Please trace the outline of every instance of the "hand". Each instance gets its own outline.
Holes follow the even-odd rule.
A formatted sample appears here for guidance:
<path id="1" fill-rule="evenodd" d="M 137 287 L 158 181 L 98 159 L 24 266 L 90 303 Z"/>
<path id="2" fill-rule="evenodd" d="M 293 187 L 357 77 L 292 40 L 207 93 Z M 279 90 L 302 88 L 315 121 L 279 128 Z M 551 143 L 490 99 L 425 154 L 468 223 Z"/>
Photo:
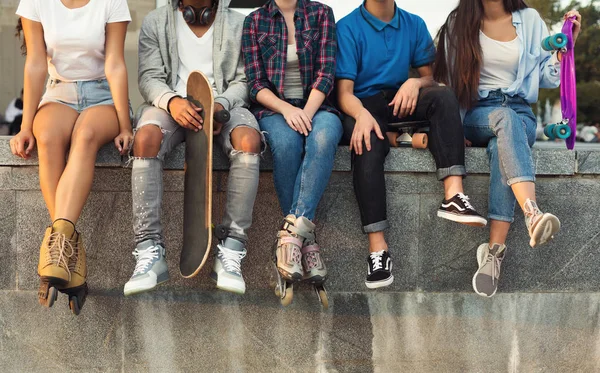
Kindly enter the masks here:
<path id="1" fill-rule="evenodd" d="M 29 159 L 35 145 L 35 138 L 31 130 L 23 129 L 17 134 L 11 138 L 10 143 L 11 152 L 15 155 L 25 159 Z"/>
<path id="2" fill-rule="evenodd" d="M 575 45 L 576 41 L 581 30 L 581 14 L 576 10 L 571 10 L 565 14 L 563 20 L 567 20 L 567 19 L 572 17 L 576 17 L 576 18 L 573 22 L 573 45 Z"/>
<path id="3" fill-rule="evenodd" d="M 220 134 L 223 126 L 223 123 L 218 122 L 217 120 L 213 120 L 213 136 L 216 136 Z M 214 113 L 218 113 L 220 111 L 224 110 L 224 107 L 220 104 L 215 102 L 214 107 Z"/>
<path id="4" fill-rule="evenodd" d="M 114 143 L 116 147 L 120 154 L 120 155 L 124 155 L 127 154 L 133 141 L 133 134 L 131 130 L 127 129 L 125 130 L 121 130 L 118 136 L 114 139 Z"/>
<path id="5" fill-rule="evenodd" d="M 393 106 L 393 115 L 402 118 L 414 114 L 416 107 L 421 86 L 420 79 L 410 78 L 400 88 L 394 98 L 389 104 L 389 106 Z"/>
<path id="6" fill-rule="evenodd" d="M 350 151 L 354 150 L 357 155 L 362 155 L 363 151 L 363 140 L 367 151 L 371 151 L 371 132 L 374 131 L 379 139 L 385 140 L 379 125 L 373 116 L 365 109 L 363 109 L 357 118 L 350 142 Z"/>
<path id="7" fill-rule="evenodd" d="M 203 120 L 199 113 L 203 110 L 186 99 L 179 97 L 174 97 L 168 104 L 169 111 L 174 120 L 182 127 L 197 132 L 202 129 Z"/>
<path id="8" fill-rule="evenodd" d="M 293 129 L 294 131 L 299 132 L 307 136 L 312 129 L 312 121 L 306 112 L 302 109 L 290 105 L 280 113 L 283 115 L 289 127 Z"/>
<path id="9" fill-rule="evenodd" d="M 470 147 L 472 146 L 472 142 L 465 138 L 464 141 L 466 147 Z"/>

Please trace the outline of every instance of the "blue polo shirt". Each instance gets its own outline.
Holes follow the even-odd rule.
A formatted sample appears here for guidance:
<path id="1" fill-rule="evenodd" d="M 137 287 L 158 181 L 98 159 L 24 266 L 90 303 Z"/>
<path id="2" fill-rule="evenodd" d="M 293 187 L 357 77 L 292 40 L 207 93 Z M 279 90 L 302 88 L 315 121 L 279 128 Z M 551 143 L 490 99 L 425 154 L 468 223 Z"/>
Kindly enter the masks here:
<path id="1" fill-rule="evenodd" d="M 346 79 L 353 80 L 355 84 L 354 93 L 359 99 L 375 95 L 382 90 L 397 90 L 408 78 L 410 67 L 418 68 L 433 63 L 435 55 L 435 50 L 432 39 L 422 18 L 396 7 L 395 15 L 389 23 L 385 23 L 369 13 L 363 4 L 337 23 L 338 52 L 337 56 L 336 79 Z"/>

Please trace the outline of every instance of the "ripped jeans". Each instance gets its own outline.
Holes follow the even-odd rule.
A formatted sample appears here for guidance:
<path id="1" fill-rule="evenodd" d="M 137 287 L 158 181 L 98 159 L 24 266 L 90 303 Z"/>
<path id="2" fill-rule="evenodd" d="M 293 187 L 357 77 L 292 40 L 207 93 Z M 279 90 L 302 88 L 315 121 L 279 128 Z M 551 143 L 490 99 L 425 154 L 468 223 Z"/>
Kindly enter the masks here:
<path id="1" fill-rule="evenodd" d="M 152 106 L 145 106 L 140 111 L 135 131 L 147 125 L 156 125 L 163 131 L 163 138 L 160 149 L 156 157 L 150 158 L 134 157 L 132 169 L 132 190 L 133 224 L 136 244 L 151 239 L 156 242 L 164 245 L 161 220 L 163 189 L 163 162 L 166 155 L 185 139 L 185 129 L 179 126 L 169 114 L 163 110 Z M 230 165 L 227 190 L 227 200 L 222 225 L 229 229 L 229 236 L 246 243 L 247 239 L 247 231 L 250 227 L 252 222 L 252 213 L 258 187 L 260 154 L 246 153 L 234 149 L 230 137 L 233 130 L 239 126 L 246 126 L 260 131 L 255 118 L 246 108 L 235 108 L 230 111 L 231 120 L 223 126 L 221 133 L 215 139 L 230 160 Z"/>
<path id="2" fill-rule="evenodd" d="M 317 206 L 326 188 L 333 168 L 333 164 L 337 147 L 342 135 L 342 126 L 339 116 L 321 109 L 314 116 L 312 122 L 312 130 L 307 137 L 291 129 L 281 114 L 274 114 L 263 118 L 259 121 L 261 129 L 265 132 L 266 138 L 273 155 L 274 165 L 274 182 L 277 195 L 284 215 L 292 214 L 298 217 L 303 216 L 312 221 L 315 215 Z"/>

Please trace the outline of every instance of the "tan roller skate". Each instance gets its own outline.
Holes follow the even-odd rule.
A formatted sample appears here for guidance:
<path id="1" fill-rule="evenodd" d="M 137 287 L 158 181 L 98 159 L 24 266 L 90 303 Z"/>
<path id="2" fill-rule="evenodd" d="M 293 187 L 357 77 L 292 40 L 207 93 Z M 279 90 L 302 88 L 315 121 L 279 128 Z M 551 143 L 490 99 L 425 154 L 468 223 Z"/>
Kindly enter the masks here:
<path id="1" fill-rule="evenodd" d="M 68 267 L 71 275 L 70 280 L 64 287 L 59 288 L 59 291 L 69 296 L 69 307 L 75 316 L 79 314 L 85 302 L 88 292 L 87 282 L 86 281 L 87 277 L 86 254 L 81 233 L 76 232 L 76 240 L 72 241 L 73 249 L 73 254 L 70 258 Z"/>
<path id="2" fill-rule="evenodd" d="M 73 255 L 74 249 L 72 241 L 76 233 L 74 225 L 69 221 L 62 219 L 57 219 L 51 226 L 47 228 L 44 237 L 40 250 L 40 254 L 38 266 L 38 274 L 40 277 L 40 285 L 38 293 L 38 301 L 44 306 L 51 308 L 57 297 L 58 289 L 65 286 L 71 280 L 71 276 L 69 266 L 69 259 Z"/>

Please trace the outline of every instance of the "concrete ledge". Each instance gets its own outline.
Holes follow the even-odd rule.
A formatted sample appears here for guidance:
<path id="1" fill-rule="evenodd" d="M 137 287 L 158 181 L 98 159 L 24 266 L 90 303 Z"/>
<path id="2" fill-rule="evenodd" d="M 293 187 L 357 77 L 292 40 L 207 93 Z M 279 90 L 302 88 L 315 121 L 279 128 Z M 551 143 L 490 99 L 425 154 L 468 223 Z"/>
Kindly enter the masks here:
<path id="1" fill-rule="evenodd" d="M 0 372 L 252 372 L 334 372 L 347 373 L 404 372 L 419 373 L 442 372 L 597 372 L 600 367 L 598 308 L 600 294 L 499 294 L 489 300 L 472 294 L 370 293 L 340 293 L 331 295 L 330 309 L 322 313 L 313 293 L 299 293 L 290 308 L 283 310 L 271 292 L 250 292 L 243 297 L 217 292 L 160 292 L 129 298 L 91 293 L 80 317 L 70 315 L 62 293 L 52 310 L 44 309 L 37 303 L 35 291 L 0 291 Z"/>
<path id="2" fill-rule="evenodd" d="M 534 146 L 534 159 L 537 175 L 573 175 L 578 173 L 587 174 L 600 174 L 600 150 L 569 151 L 563 147 L 552 144 L 541 144 Z M 431 155 L 428 151 L 418 150 L 407 148 L 393 148 L 386 162 L 385 169 L 389 172 L 401 172 L 430 173 L 435 172 L 435 164 Z M 467 171 L 471 174 L 489 174 L 489 166 L 485 148 L 466 148 L 466 161 Z M 10 137 L 6 136 L 0 136 L 0 166 L 37 166 L 37 159 L 35 155 L 29 160 L 24 160 L 11 154 L 8 144 Z M 112 144 L 108 144 L 102 148 L 98 155 L 97 167 L 119 167 L 125 165 L 127 159 L 122 159 Z M 165 169 L 182 170 L 185 156 L 185 144 L 181 144 L 165 159 Z M 346 147 L 340 147 L 336 155 L 334 171 L 350 171 L 350 153 Z M 227 170 L 229 162 L 227 158 L 220 150 L 215 148 L 213 164 L 215 170 Z M 261 166 L 261 170 L 272 170 L 272 161 L 271 154 L 267 151 Z"/>

